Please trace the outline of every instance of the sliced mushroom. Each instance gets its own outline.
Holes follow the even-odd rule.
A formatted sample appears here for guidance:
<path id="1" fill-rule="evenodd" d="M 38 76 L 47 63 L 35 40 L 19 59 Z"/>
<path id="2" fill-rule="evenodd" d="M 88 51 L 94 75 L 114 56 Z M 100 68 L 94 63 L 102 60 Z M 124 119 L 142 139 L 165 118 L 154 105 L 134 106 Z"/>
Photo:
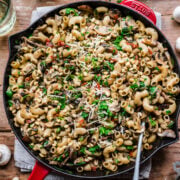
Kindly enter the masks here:
<path id="1" fill-rule="evenodd" d="M 173 130 L 169 129 L 166 130 L 161 133 L 158 133 L 158 136 L 163 137 L 175 138 L 176 136 L 175 132 Z"/>
<path id="2" fill-rule="evenodd" d="M 95 26 L 94 30 L 100 35 L 105 36 L 110 34 L 111 32 L 109 28 L 105 26 Z"/>
<path id="3" fill-rule="evenodd" d="M 77 7 L 79 10 L 85 11 L 91 13 L 93 12 L 93 10 L 90 6 L 86 5 L 81 5 Z"/>
<path id="4" fill-rule="evenodd" d="M 11 157 L 11 152 L 8 146 L 4 144 L 0 144 L 0 166 L 2 166 L 6 165 L 9 161 Z"/>
<path id="5" fill-rule="evenodd" d="M 58 27 L 59 26 L 62 24 L 62 16 L 56 15 L 55 16 L 55 21 Z"/>
<path id="6" fill-rule="evenodd" d="M 22 69 L 22 71 L 23 75 L 27 75 L 33 73 L 31 72 L 35 69 L 35 65 L 31 63 L 26 63 L 26 64 Z"/>
<path id="7" fill-rule="evenodd" d="M 127 16 L 126 21 L 127 26 L 131 26 L 133 30 L 138 28 L 138 27 L 134 19 L 128 17 Z"/>
<path id="8" fill-rule="evenodd" d="M 44 31 L 46 29 L 47 25 L 48 24 L 44 24 L 44 25 L 38 27 L 37 30 L 40 31 Z"/>
<path id="9" fill-rule="evenodd" d="M 121 12 L 117 9 L 110 9 L 109 14 L 109 16 L 113 19 L 117 19 L 121 16 Z"/>
<path id="10" fill-rule="evenodd" d="M 165 56 L 167 60 L 171 70 L 173 69 L 173 64 L 172 64 L 170 55 L 168 51 L 166 51 L 165 54 Z"/>
<path id="11" fill-rule="evenodd" d="M 157 45 L 157 41 L 156 40 L 148 39 L 147 38 L 143 40 L 144 44 L 148 45 L 153 47 Z"/>
<path id="12" fill-rule="evenodd" d="M 102 93 L 104 94 L 108 97 L 109 97 L 111 93 L 109 89 L 107 88 L 102 88 Z"/>
<path id="13" fill-rule="evenodd" d="M 120 106 L 118 102 L 119 101 L 114 101 L 110 104 L 109 105 L 109 110 L 111 111 L 118 112 L 120 110 Z"/>

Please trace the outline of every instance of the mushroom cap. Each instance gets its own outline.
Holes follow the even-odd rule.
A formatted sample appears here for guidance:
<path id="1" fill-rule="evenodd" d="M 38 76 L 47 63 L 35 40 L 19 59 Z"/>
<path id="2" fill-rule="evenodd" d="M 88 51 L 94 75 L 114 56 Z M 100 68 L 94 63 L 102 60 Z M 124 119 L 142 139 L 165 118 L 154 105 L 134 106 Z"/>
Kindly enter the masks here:
<path id="1" fill-rule="evenodd" d="M 109 28 L 106 26 L 100 26 L 97 28 L 96 26 L 94 29 L 96 32 L 97 33 L 102 36 L 105 36 L 110 34 L 111 33 L 110 28 Z"/>
<path id="2" fill-rule="evenodd" d="M 0 166 L 6 165 L 9 161 L 11 157 L 11 152 L 8 146 L 4 144 L 0 144 Z"/>
<path id="3" fill-rule="evenodd" d="M 158 136 L 163 137 L 175 138 L 176 136 L 175 132 L 174 131 L 170 129 L 167 129 L 161 133 L 158 133 Z"/>
<path id="4" fill-rule="evenodd" d="M 180 52 L 180 37 L 178 37 L 176 41 L 176 48 L 177 52 Z"/>
<path id="5" fill-rule="evenodd" d="M 175 20 L 176 21 L 180 23 L 180 6 L 178 6 L 174 9 L 173 13 L 173 17 Z"/>

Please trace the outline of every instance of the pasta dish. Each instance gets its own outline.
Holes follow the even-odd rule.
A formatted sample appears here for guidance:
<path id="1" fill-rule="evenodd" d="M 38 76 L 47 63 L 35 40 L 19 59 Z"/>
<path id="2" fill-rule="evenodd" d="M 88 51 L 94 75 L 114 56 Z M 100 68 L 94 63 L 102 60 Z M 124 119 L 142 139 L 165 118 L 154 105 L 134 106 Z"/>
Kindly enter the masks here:
<path id="1" fill-rule="evenodd" d="M 69 8 L 63 9 L 53 17 L 47 18 L 44 23 L 36 28 L 31 35 L 22 38 L 18 45 L 18 50 L 15 57 L 11 63 L 11 73 L 9 77 L 9 85 L 7 91 L 9 108 L 13 115 L 15 126 L 19 127 L 22 133 L 23 141 L 27 142 L 32 150 L 37 152 L 39 156 L 45 159 L 53 166 L 74 168 L 79 172 L 105 169 L 116 172 L 119 166 L 126 165 L 135 160 L 139 134 L 144 131 L 142 150 L 147 151 L 153 149 L 153 143 L 159 138 L 166 137 L 173 138 L 177 137 L 172 129 L 174 122 L 171 116 L 176 110 L 176 97 L 179 93 L 179 77 L 173 70 L 173 60 L 166 47 L 158 39 L 158 33 L 154 28 L 145 26 L 140 20 L 136 20 L 129 16 L 125 16 L 117 9 L 110 9 L 106 7 L 98 7 L 94 9 L 87 5 L 81 5 L 76 8 Z M 145 129 L 140 125 L 145 122 Z"/>

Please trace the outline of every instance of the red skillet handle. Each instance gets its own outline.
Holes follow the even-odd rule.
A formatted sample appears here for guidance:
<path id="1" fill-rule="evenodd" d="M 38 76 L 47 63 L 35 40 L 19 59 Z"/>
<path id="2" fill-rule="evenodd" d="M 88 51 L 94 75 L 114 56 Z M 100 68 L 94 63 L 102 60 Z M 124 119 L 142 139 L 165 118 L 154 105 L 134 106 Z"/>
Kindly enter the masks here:
<path id="1" fill-rule="evenodd" d="M 151 8 L 139 1 L 133 0 L 123 0 L 120 4 L 127 6 L 131 8 L 136 11 L 137 11 L 141 14 L 145 16 L 155 24 L 156 24 L 156 18 L 155 14 Z"/>
<path id="2" fill-rule="evenodd" d="M 44 178 L 51 170 L 43 165 L 37 161 L 36 162 L 36 163 L 28 179 L 29 180 L 43 180 Z"/>

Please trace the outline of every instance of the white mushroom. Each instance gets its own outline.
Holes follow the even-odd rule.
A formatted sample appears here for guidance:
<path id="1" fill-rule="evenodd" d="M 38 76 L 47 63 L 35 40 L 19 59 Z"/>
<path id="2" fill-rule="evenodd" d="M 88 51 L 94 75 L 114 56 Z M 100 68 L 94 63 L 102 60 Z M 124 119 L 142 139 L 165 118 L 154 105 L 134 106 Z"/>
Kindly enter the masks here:
<path id="1" fill-rule="evenodd" d="M 180 37 L 178 37 L 176 41 L 176 48 L 177 52 L 179 52 L 180 54 Z"/>
<path id="2" fill-rule="evenodd" d="M 110 28 L 109 28 L 105 26 L 95 26 L 95 28 L 94 28 L 96 32 L 100 35 L 105 36 L 111 33 L 111 32 Z"/>
<path id="3" fill-rule="evenodd" d="M 173 16 L 174 20 L 180 23 L 180 6 L 178 6 L 174 9 L 173 14 Z"/>
<path id="4" fill-rule="evenodd" d="M 9 161 L 11 157 L 11 152 L 8 146 L 4 145 L 5 144 L 0 144 L 0 166 L 6 165 Z"/>
<path id="5" fill-rule="evenodd" d="M 11 180 L 19 180 L 19 177 L 15 177 Z"/>
<path id="6" fill-rule="evenodd" d="M 175 138 L 176 136 L 175 132 L 173 130 L 169 129 L 166 130 L 161 133 L 158 133 L 158 136 L 163 137 Z"/>

